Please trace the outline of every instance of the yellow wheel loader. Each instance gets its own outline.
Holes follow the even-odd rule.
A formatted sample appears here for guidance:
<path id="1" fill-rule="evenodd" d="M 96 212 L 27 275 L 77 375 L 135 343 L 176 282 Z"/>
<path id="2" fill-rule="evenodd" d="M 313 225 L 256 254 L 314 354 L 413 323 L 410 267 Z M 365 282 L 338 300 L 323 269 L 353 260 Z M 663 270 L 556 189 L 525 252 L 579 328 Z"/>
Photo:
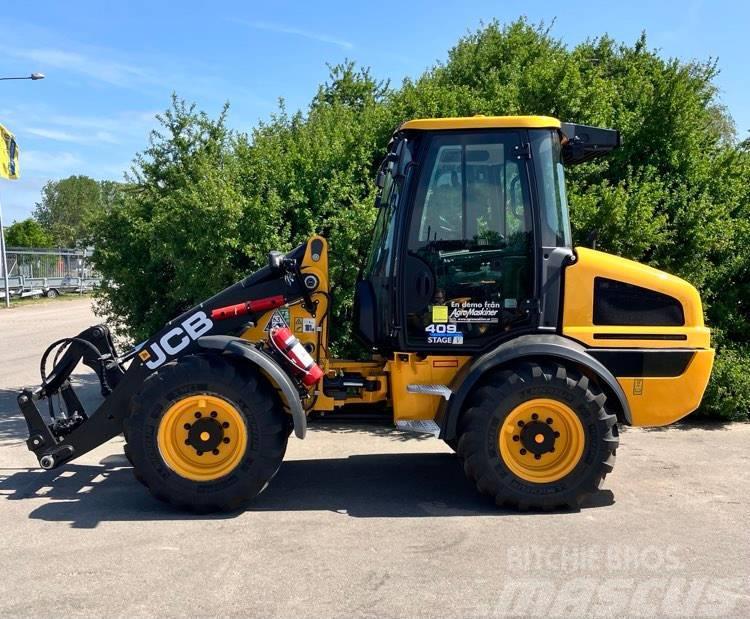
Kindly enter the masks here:
<path id="1" fill-rule="evenodd" d="M 121 433 L 136 476 L 158 498 L 187 509 L 203 512 L 237 509 L 264 490 L 281 465 L 290 433 L 304 439 L 309 413 L 326 413 L 348 404 L 388 407 L 398 428 L 434 434 L 453 448 L 471 483 L 499 505 L 522 509 L 576 508 L 613 469 L 620 425 L 659 426 L 675 422 L 698 407 L 710 374 L 714 356 L 696 288 L 681 279 L 637 263 L 589 249 L 572 247 L 564 178 L 565 167 L 603 156 L 621 144 L 618 131 L 566 123 L 543 116 L 477 117 L 409 120 L 395 131 L 377 176 L 379 210 L 368 254 L 355 289 L 354 331 L 372 354 L 360 361 L 328 357 L 330 302 L 327 240 L 316 235 L 289 253 L 271 252 L 266 266 L 167 323 L 154 337 L 119 356 L 105 325 L 93 326 L 75 337 L 53 343 L 43 355 L 42 386 L 19 393 L 18 401 L 29 428 L 28 446 L 44 469 L 59 467 Z M 97 371 L 105 400 L 91 415 L 85 413 L 68 378 L 80 361 Z M 45 400 L 49 419 L 36 405 Z"/>

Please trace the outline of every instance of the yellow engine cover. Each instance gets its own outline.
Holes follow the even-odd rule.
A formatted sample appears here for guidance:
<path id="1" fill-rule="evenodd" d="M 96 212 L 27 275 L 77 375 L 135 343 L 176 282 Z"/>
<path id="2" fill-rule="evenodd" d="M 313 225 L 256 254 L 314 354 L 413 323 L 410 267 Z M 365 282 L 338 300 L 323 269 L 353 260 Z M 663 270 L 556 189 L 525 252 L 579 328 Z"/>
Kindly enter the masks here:
<path id="1" fill-rule="evenodd" d="M 671 423 L 687 415 L 698 407 L 709 379 L 715 353 L 710 347 L 710 331 L 704 324 L 701 299 L 696 288 L 684 280 L 639 263 L 586 248 L 576 248 L 577 261 L 565 270 L 563 321 L 562 333 L 590 348 L 623 349 L 639 349 L 648 355 L 648 350 L 685 349 L 694 353 L 684 370 L 679 376 L 615 375 L 624 390 L 632 412 L 634 426 L 659 426 Z M 666 295 L 679 302 L 684 316 L 683 324 L 678 326 L 661 326 L 622 324 L 595 324 L 595 278 L 603 278 L 635 286 Z"/>

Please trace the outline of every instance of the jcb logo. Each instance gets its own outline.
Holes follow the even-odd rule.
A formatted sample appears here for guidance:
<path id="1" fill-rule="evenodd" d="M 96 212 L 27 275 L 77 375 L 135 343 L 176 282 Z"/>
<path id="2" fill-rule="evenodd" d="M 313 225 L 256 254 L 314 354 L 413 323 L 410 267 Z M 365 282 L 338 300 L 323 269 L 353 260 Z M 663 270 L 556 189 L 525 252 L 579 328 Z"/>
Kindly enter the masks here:
<path id="1" fill-rule="evenodd" d="M 199 311 L 182 322 L 180 326 L 175 327 L 163 335 L 158 342 L 154 342 L 149 348 L 140 352 L 139 356 L 149 369 L 156 369 L 170 357 L 176 355 L 193 341 L 210 331 L 214 324 L 203 311 Z"/>

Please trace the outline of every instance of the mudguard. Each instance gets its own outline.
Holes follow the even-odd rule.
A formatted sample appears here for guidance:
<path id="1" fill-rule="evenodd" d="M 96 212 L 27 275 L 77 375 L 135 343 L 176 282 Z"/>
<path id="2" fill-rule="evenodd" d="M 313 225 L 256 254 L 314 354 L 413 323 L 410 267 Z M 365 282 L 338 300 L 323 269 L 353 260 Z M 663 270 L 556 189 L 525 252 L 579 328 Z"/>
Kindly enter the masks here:
<path id="1" fill-rule="evenodd" d="M 290 378 L 272 357 L 255 347 L 248 341 L 238 337 L 222 335 L 206 336 L 198 338 L 197 343 L 200 348 L 219 351 L 225 354 L 243 359 L 259 367 L 281 393 L 292 415 L 295 435 L 302 440 L 306 436 L 307 419 L 300 400 L 299 392 Z"/>
<path id="2" fill-rule="evenodd" d="M 436 416 L 436 421 L 440 427 L 440 439 L 449 440 L 456 437 L 457 421 L 468 395 L 486 372 L 515 361 L 538 358 L 550 358 L 571 363 L 587 368 L 594 373 L 607 389 L 609 398 L 614 397 L 619 405 L 618 420 L 627 425 L 632 425 L 632 417 L 624 391 L 612 373 L 600 362 L 590 355 L 584 347 L 574 340 L 555 334 L 532 334 L 518 337 L 501 345 L 466 365 L 456 376 L 450 386 L 453 394 L 449 400 L 442 401 Z"/>

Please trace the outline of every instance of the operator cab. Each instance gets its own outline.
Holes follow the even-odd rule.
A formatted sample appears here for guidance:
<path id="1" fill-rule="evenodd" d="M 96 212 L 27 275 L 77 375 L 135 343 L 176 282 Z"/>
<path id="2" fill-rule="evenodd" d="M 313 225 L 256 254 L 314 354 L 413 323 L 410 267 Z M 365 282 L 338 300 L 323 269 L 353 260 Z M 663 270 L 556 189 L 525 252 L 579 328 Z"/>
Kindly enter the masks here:
<path id="1" fill-rule="evenodd" d="M 404 123 L 395 133 L 378 174 L 378 213 L 370 251 L 356 289 L 357 329 L 361 340 L 380 351 L 427 352 L 435 354 L 471 354 L 482 351 L 519 332 L 556 329 L 559 304 L 559 274 L 572 249 L 563 166 L 604 154 L 620 144 L 617 131 L 561 123 L 553 118 L 537 116 L 478 117 L 415 120 Z"/>

